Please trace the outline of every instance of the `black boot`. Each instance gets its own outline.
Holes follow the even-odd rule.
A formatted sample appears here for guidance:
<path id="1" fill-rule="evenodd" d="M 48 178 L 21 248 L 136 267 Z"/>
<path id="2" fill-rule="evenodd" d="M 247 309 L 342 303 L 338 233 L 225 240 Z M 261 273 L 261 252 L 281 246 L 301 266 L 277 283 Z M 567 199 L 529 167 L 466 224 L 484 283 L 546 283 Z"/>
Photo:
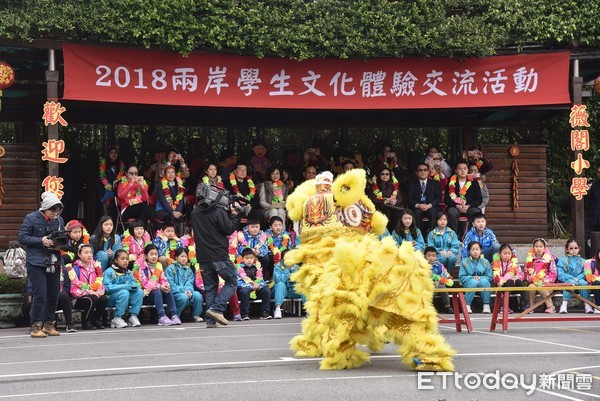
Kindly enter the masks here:
<path id="1" fill-rule="evenodd" d="M 84 320 L 82 323 L 82 329 L 85 330 L 96 330 L 96 327 L 91 320 Z"/>
<path id="2" fill-rule="evenodd" d="M 104 325 L 103 324 L 101 319 L 97 319 L 99 320 L 96 320 L 94 324 L 96 329 L 105 329 Z"/>

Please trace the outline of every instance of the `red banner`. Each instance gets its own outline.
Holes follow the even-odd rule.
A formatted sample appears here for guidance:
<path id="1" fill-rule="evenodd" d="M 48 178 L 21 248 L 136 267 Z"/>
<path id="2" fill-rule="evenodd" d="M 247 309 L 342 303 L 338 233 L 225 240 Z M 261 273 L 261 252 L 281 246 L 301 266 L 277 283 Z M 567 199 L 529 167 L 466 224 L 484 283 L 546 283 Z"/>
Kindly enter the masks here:
<path id="1" fill-rule="evenodd" d="M 333 59 L 315 59 L 300 61 L 278 58 L 263 58 L 210 53 L 195 53 L 187 57 L 174 53 L 123 48 L 96 47 L 65 44 L 63 48 L 65 71 L 64 99 L 75 100 L 189 106 L 308 109 L 399 109 L 485 107 L 561 104 L 570 103 L 569 90 L 569 52 L 528 55 L 498 56 L 484 59 L 472 58 L 462 61 L 445 58 L 413 59 L 378 58 L 365 61 Z"/>

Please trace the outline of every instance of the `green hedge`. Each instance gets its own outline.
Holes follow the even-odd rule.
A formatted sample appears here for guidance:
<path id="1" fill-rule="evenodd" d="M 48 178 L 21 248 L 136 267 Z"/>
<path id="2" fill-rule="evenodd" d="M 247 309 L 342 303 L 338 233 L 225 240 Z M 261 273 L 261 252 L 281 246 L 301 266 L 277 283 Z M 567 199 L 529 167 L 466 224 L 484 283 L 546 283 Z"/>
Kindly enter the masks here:
<path id="1" fill-rule="evenodd" d="M 370 0 L 277 0 L 269 1 L 247 0 L 242 1 L 226 0 L 96 0 L 92 2 L 85 0 L 58 1 L 54 0 L 4 0 L 0 6 L 0 38 L 23 40 L 41 39 L 86 40 L 97 42 L 115 42 L 168 49 L 186 54 L 196 49 L 230 50 L 260 56 L 275 55 L 301 59 L 318 57 L 362 58 L 379 56 L 400 57 L 413 55 L 462 57 L 467 56 L 491 56 L 501 48 L 539 45 L 548 48 L 568 48 L 582 46 L 600 47 L 600 5 L 597 1 L 565 0 L 530 1 L 520 0 L 416 0 L 412 1 Z"/>

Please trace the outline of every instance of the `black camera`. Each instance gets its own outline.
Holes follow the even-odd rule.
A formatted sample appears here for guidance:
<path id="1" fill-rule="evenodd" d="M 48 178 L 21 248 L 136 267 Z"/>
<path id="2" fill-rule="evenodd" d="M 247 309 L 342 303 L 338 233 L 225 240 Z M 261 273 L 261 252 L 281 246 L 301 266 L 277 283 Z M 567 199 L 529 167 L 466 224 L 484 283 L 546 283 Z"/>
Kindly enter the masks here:
<path id="1" fill-rule="evenodd" d="M 213 185 L 204 184 L 200 185 L 196 194 L 197 198 L 197 206 L 206 207 L 213 205 L 226 211 L 230 211 L 230 206 L 233 205 L 238 213 L 244 215 L 248 214 L 250 207 L 249 205 L 250 201 L 244 197 L 237 195 L 235 195 L 224 189 Z"/>
<path id="2" fill-rule="evenodd" d="M 55 248 L 67 246 L 69 241 L 69 236 L 70 230 L 61 230 L 63 231 L 58 231 L 52 232 L 48 234 L 47 238 L 53 241 L 54 242 L 54 246 Z"/>

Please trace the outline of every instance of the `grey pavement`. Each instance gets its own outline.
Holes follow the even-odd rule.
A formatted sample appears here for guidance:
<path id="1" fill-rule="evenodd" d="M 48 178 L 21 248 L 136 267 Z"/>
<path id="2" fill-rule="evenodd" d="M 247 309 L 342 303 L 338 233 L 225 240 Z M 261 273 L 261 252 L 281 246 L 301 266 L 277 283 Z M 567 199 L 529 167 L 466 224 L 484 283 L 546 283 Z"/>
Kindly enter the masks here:
<path id="1" fill-rule="evenodd" d="M 536 390 L 528 396 L 525 389 L 456 389 L 453 376 L 448 378 L 447 389 L 442 389 L 442 376 L 421 376 L 422 384 L 433 386 L 432 390 L 418 389 L 418 375 L 401 364 L 394 345 L 390 344 L 381 352 L 374 355 L 370 363 L 358 369 L 339 371 L 320 371 L 317 358 L 296 358 L 288 346 L 290 339 L 300 331 L 301 318 L 287 317 L 282 320 L 233 322 L 229 326 L 216 329 L 206 329 L 204 324 L 185 323 L 178 327 L 161 327 L 148 323 L 139 328 L 112 329 L 90 332 L 64 333 L 58 338 L 30 339 L 23 328 L 0 330 L 0 399 L 72 400 L 251 400 L 456 400 L 596 400 L 600 392 L 600 321 L 569 322 L 511 323 L 508 334 L 489 332 L 490 315 L 473 314 L 475 330 L 472 334 L 456 333 L 453 325 L 441 325 L 440 330 L 447 340 L 458 352 L 455 361 L 456 371 L 462 374 L 499 372 L 499 378 L 508 379 L 507 373 L 524 374 L 525 383 L 530 384 L 534 375 L 548 374 L 564 370 L 565 380 L 575 379 L 575 373 L 590 375 L 592 390 Z M 473 387 L 478 383 L 475 375 L 471 375 Z"/>

